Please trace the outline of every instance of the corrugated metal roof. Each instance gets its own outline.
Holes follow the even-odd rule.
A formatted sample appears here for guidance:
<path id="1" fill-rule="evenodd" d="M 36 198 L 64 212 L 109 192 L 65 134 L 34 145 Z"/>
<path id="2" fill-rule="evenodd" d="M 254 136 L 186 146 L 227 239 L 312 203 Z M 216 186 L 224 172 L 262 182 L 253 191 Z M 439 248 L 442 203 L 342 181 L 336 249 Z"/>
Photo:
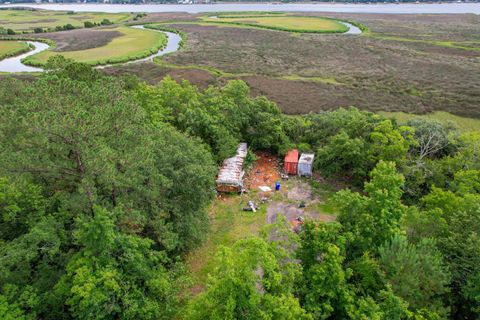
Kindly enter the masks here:
<path id="1" fill-rule="evenodd" d="M 243 169 L 243 165 L 247 152 L 247 143 L 240 143 L 237 149 L 237 152 L 235 156 L 224 160 L 223 164 L 219 172 L 216 182 L 218 184 L 224 184 L 243 185 L 243 177 L 244 173 Z"/>
<path id="2" fill-rule="evenodd" d="M 302 153 L 299 160 L 299 163 L 306 164 L 312 164 L 314 159 L 314 154 L 312 153 Z"/>

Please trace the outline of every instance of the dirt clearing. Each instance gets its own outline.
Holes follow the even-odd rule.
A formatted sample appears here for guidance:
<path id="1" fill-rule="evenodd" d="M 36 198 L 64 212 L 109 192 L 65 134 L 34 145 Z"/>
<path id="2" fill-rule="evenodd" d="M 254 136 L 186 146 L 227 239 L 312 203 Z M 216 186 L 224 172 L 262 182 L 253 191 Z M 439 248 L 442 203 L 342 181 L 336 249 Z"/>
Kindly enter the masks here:
<path id="1" fill-rule="evenodd" d="M 280 173 L 280 168 L 279 161 L 277 157 L 272 155 L 265 152 L 259 152 L 255 155 L 259 158 L 254 164 L 247 177 L 245 183 L 248 189 L 255 189 L 261 186 L 267 186 L 273 189 L 276 182 L 281 180 Z"/>

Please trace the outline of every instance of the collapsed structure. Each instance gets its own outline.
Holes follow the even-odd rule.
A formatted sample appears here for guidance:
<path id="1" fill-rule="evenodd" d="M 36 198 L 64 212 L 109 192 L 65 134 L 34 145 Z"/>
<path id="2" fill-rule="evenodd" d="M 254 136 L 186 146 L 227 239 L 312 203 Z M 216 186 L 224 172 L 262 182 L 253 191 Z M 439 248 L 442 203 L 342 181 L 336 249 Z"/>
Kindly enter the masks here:
<path id="1" fill-rule="evenodd" d="M 218 192 L 241 192 L 244 186 L 243 181 L 244 175 L 245 173 L 243 169 L 244 162 L 247 154 L 247 143 L 240 143 L 235 156 L 224 160 L 222 167 L 220 169 L 216 182 L 216 188 Z"/>

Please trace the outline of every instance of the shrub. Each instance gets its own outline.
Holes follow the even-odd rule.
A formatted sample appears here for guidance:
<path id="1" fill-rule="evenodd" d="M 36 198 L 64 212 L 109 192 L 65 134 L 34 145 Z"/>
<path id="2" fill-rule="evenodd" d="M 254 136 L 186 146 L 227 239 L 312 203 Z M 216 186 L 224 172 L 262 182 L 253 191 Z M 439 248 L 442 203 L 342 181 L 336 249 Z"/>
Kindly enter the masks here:
<path id="1" fill-rule="evenodd" d="M 10 35 L 14 35 L 17 33 L 12 29 L 7 29 L 7 34 Z"/>
<path id="2" fill-rule="evenodd" d="M 91 28 L 95 26 L 95 25 L 94 23 L 89 21 L 85 21 L 84 23 L 84 27 L 87 28 Z"/>
<path id="3" fill-rule="evenodd" d="M 72 30 L 76 28 L 71 24 L 67 24 L 62 28 L 65 30 Z"/>
<path id="4" fill-rule="evenodd" d="M 44 31 L 42 28 L 38 27 L 34 29 L 34 33 L 43 33 Z"/>
<path id="5" fill-rule="evenodd" d="M 114 23 L 108 19 L 104 19 L 101 21 L 101 25 L 111 25 Z"/>

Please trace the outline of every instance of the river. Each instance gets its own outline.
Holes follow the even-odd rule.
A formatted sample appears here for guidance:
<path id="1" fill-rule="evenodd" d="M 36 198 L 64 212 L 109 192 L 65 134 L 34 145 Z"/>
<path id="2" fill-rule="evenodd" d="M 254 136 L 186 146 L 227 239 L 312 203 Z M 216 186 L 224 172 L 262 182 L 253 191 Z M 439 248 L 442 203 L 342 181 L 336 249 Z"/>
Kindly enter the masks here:
<path id="1" fill-rule="evenodd" d="M 11 7 L 20 6 L 53 10 L 65 10 L 81 12 L 109 12 L 113 13 L 122 12 L 188 12 L 192 13 L 215 12 L 238 11 L 270 11 L 325 12 L 366 13 L 409 14 L 413 14 L 417 13 L 426 14 L 457 13 L 469 13 L 480 14 L 480 3 L 435 3 L 429 4 L 417 3 L 387 4 L 383 3 L 377 4 L 348 4 L 334 3 L 300 4 L 248 3 L 234 3 L 226 4 L 196 4 L 188 5 L 166 4 L 146 4 L 138 5 L 116 4 L 30 4 L 0 5 L 0 7 Z"/>
<path id="2" fill-rule="evenodd" d="M 49 48 L 49 45 L 41 42 L 33 41 L 25 41 L 34 46 L 34 50 L 32 50 L 26 53 L 16 56 L 4 59 L 5 60 L 0 60 L 0 72 L 39 72 L 43 71 L 42 69 L 25 65 L 21 62 L 21 60 L 31 55 L 36 54 Z"/>
<path id="3" fill-rule="evenodd" d="M 44 69 L 28 66 L 22 63 L 22 59 L 32 55 L 36 54 L 49 48 L 47 44 L 39 42 L 30 41 L 26 41 L 26 42 L 35 46 L 35 49 L 23 54 L 13 57 L 5 59 L 0 61 L 0 72 L 16 73 L 21 72 L 42 72 Z M 168 39 L 167 44 L 164 48 L 160 50 L 156 53 L 144 58 L 127 62 L 128 63 L 132 63 L 144 61 L 151 61 L 155 57 L 164 55 L 175 52 L 179 49 L 181 41 L 182 40 L 180 35 L 170 32 L 163 31 L 151 29 L 148 30 L 165 33 Z M 133 26 L 133 28 L 137 28 L 144 29 L 144 26 Z M 103 66 L 99 66 L 96 68 L 104 68 L 111 65 L 105 65 Z"/>

